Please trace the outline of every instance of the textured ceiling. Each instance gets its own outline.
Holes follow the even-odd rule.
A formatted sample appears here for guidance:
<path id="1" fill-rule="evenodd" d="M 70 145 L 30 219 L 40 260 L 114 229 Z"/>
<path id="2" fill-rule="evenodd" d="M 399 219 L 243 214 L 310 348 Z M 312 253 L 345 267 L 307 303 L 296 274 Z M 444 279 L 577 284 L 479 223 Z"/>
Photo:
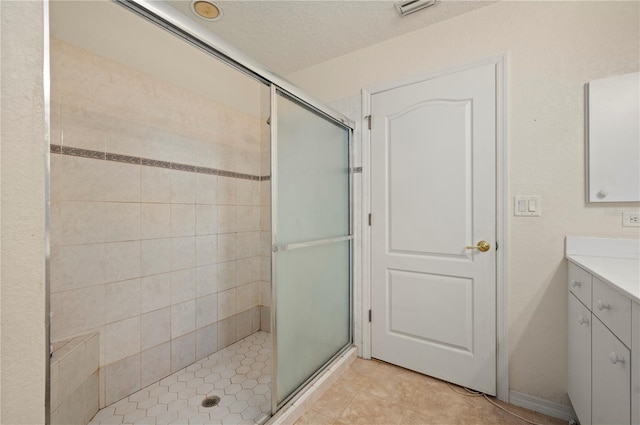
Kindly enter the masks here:
<path id="1" fill-rule="evenodd" d="M 178 10 L 202 24 L 237 48 L 265 65 L 274 72 L 284 75 L 353 51 L 456 16 L 496 2 L 484 1 L 439 0 L 435 5 L 405 17 L 399 16 L 394 7 L 395 1 L 377 0 L 362 1 L 346 0 L 315 1 L 305 0 L 215 1 L 223 11 L 223 17 L 217 21 L 209 22 L 195 16 L 191 11 L 187 0 L 169 0 L 170 4 Z"/>

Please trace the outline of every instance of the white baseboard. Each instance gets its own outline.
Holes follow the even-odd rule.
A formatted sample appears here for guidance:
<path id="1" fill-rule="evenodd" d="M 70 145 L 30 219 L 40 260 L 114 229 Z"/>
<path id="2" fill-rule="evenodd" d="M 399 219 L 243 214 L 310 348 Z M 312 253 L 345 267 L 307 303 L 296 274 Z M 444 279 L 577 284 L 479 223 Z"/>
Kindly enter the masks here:
<path id="1" fill-rule="evenodd" d="M 509 403 L 518 406 L 522 407 L 553 417 L 569 421 L 577 418 L 577 417 L 572 407 L 522 393 L 514 390 L 510 390 L 509 395 Z"/>

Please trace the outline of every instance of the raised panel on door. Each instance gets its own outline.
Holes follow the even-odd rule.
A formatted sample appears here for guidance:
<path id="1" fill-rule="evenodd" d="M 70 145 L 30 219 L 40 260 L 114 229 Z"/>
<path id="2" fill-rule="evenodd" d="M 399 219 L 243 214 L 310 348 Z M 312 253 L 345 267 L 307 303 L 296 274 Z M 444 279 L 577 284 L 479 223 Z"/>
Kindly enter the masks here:
<path id="1" fill-rule="evenodd" d="M 463 248 L 472 242 L 472 178 L 470 165 L 472 152 L 471 131 L 471 100 L 437 100 L 421 103 L 388 117 L 388 135 L 386 139 L 388 152 L 389 224 L 389 253 L 410 253 L 418 255 L 445 256 L 466 259 L 470 253 Z"/>
<path id="2" fill-rule="evenodd" d="M 591 419 L 591 320 L 591 313 L 573 294 L 569 294 L 568 309 L 568 348 L 567 357 L 568 395 L 582 425 L 591 425 Z"/>
<path id="3" fill-rule="evenodd" d="M 390 334 L 439 347 L 448 350 L 473 353 L 473 283 L 471 279 L 464 277 L 443 276 L 425 273 L 419 273 L 394 270 L 390 270 L 388 277 L 388 295 L 391 307 L 387 326 Z M 416 308 L 416 299 L 420 300 L 420 307 Z M 437 296 L 430 296 L 435 292 Z M 446 322 L 446 326 L 441 325 Z"/>
<path id="4" fill-rule="evenodd" d="M 630 416 L 631 412 L 630 379 L 630 351 L 593 315 L 592 338 L 592 423 L 597 424 L 627 425 L 631 423 Z"/>

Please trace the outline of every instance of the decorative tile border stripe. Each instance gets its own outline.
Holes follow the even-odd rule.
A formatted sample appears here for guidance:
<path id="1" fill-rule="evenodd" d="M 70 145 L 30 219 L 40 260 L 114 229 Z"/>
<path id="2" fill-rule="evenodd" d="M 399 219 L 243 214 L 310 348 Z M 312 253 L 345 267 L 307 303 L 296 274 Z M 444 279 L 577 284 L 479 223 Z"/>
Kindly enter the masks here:
<path id="1" fill-rule="evenodd" d="M 353 173 L 362 173 L 362 167 L 354 167 L 353 169 Z"/>
<path id="2" fill-rule="evenodd" d="M 90 150 L 61 146 L 61 154 L 67 155 L 84 157 L 88 158 L 97 159 L 106 159 L 106 152 L 101 152 Z"/>
<path id="3" fill-rule="evenodd" d="M 77 156 L 81 157 L 119 162 L 124 163 L 162 168 L 227 177 L 257 181 L 266 181 L 270 180 L 270 176 L 263 176 L 253 175 L 198 166 L 185 164 L 162 161 L 145 158 L 96 151 L 50 144 L 50 152 L 65 155 Z"/>
<path id="4" fill-rule="evenodd" d="M 127 163 L 132 164 L 137 164 L 137 165 L 141 164 L 141 158 L 124 155 L 114 154 L 110 153 L 106 153 L 106 160 L 111 161 Z"/>

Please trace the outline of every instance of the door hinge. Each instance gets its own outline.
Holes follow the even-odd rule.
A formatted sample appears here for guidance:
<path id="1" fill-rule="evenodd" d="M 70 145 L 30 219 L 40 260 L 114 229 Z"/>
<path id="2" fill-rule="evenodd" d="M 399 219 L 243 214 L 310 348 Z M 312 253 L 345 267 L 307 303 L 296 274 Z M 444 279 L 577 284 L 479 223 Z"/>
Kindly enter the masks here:
<path id="1" fill-rule="evenodd" d="M 368 225 L 371 226 L 372 224 L 372 215 L 370 212 L 368 215 Z"/>
<path id="2" fill-rule="evenodd" d="M 372 117 L 373 116 L 369 115 L 365 117 L 368 121 L 368 129 L 371 130 L 372 126 Z"/>
<path id="3" fill-rule="evenodd" d="M 371 308 L 368 312 L 368 316 L 369 322 L 372 322 L 372 312 Z"/>

